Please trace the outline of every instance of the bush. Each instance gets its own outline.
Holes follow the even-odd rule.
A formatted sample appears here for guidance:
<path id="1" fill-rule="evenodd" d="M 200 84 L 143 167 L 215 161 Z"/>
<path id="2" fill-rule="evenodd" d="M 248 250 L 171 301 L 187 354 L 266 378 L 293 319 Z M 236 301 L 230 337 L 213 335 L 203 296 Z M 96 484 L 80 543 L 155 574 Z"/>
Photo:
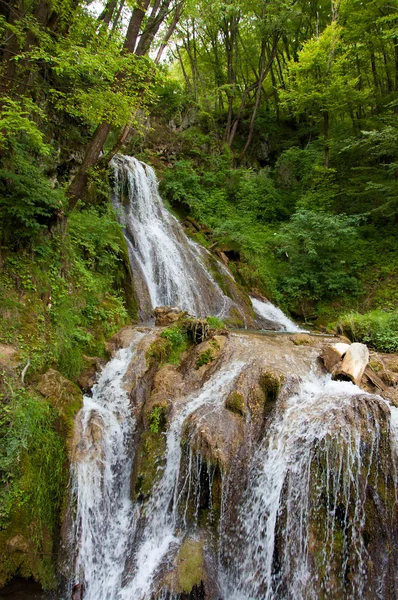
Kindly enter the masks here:
<path id="1" fill-rule="evenodd" d="M 349 337 L 352 341 L 362 342 L 381 352 L 398 352 L 398 311 L 390 312 L 384 312 L 380 310 L 375 310 L 363 315 L 356 313 L 350 313 L 343 315 L 335 325 L 338 332 L 343 333 Z"/>
<path id="2" fill-rule="evenodd" d="M 356 221 L 343 215 L 337 216 L 325 213 L 302 210 L 296 213 L 289 222 L 283 226 L 275 237 L 275 241 L 279 254 L 287 258 L 287 262 L 284 273 L 280 278 L 279 287 L 292 304 L 305 298 L 314 301 L 326 298 L 332 299 L 342 294 L 358 294 L 361 289 L 357 276 L 360 267 L 359 262 L 355 260 L 355 245 L 358 238 Z"/>

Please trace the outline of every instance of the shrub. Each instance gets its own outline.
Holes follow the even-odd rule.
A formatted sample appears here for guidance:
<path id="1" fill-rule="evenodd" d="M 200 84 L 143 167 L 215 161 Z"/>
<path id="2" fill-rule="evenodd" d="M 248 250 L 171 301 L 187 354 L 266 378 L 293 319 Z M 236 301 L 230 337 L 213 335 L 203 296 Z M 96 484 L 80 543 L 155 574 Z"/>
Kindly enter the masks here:
<path id="1" fill-rule="evenodd" d="M 335 325 L 338 331 L 345 334 L 353 341 L 361 342 L 367 344 L 376 350 L 383 352 L 398 352 L 398 311 L 390 312 L 384 312 L 380 310 L 375 310 L 363 315 L 354 312 L 343 315 Z"/>

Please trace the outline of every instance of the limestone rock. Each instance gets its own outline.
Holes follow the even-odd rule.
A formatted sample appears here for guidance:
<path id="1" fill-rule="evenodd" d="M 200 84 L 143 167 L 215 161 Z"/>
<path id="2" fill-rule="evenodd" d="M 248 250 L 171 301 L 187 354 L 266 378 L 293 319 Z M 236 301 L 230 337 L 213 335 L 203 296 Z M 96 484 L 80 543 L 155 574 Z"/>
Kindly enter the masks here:
<path id="1" fill-rule="evenodd" d="M 233 391 L 228 396 L 225 403 L 225 407 L 232 412 L 245 417 L 247 411 L 246 408 L 246 403 L 243 394 L 239 392 Z"/>
<path id="2" fill-rule="evenodd" d="M 167 326 L 177 321 L 188 314 L 177 307 L 161 306 L 162 307 L 156 307 L 154 311 L 155 319 L 155 326 Z"/>
<path id="3" fill-rule="evenodd" d="M 81 402 L 82 394 L 78 386 L 66 378 L 55 369 L 49 369 L 41 378 L 37 386 L 37 390 L 45 397 L 51 400 L 56 408 L 60 408 L 70 402 Z"/>
<path id="4" fill-rule="evenodd" d="M 131 325 L 128 325 L 116 333 L 105 345 L 107 351 L 111 356 L 111 357 L 115 355 L 118 350 L 129 347 L 134 339 L 135 327 Z"/>

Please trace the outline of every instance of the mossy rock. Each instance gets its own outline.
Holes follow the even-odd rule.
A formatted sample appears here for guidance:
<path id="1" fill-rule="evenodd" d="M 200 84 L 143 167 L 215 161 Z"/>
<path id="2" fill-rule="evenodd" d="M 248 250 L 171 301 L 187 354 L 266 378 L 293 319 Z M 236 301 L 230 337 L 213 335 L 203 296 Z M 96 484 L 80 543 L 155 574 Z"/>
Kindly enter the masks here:
<path id="1" fill-rule="evenodd" d="M 285 378 L 283 374 L 277 372 L 272 370 L 266 370 L 261 373 L 260 378 L 260 384 L 266 396 L 266 402 L 275 402 L 277 399 L 280 392 L 282 386 L 285 382 Z"/>
<path id="2" fill-rule="evenodd" d="M 310 335 L 303 333 L 301 334 L 297 334 L 293 336 L 290 338 L 295 345 L 298 346 L 312 345 L 313 344 L 313 340 Z"/>
<path id="3" fill-rule="evenodd" d="M 67 437 L 70 437 L 73 431 L 73 422 L 75 414 L 81 409 L 83 401 L 83 396 L 81 391 L 78 386 L 66 378 L 60 373 L 54 369 L 49 369 L 41 378 L 37 386 L 37 390 L 42 394 L 58 412 L 62 422 L 61 432 Z"/>
<path id="4" fill-rule="evenodd" d="M 133 494 L 137 500 L 142 501 L 146 500 L 151 495 L 154 485 L 159 481 L 161 473 L 160 468 L 164 462 L 164 457 L 166 449 L 166 437 L 159 431 L 153 431 L 149 430 L 144 432 L 141 437 L 141 441 L 137 453 L 136 465 L 134 470 L 135 474 L 133 478 Z"/>
<path id="5" fill-rule="evenodd" d="M 174 592 L 189 594 L 195 587 L 199 587 L 206 577 L 204 568 L 203 547 L 203 541 L 191 539 L 186 539 L 183 543 L 176 558 L 176 580 L 177 588 Z"/>
<path id="6" fill-rule="evenodd" d="M 41 584 L 44 589 L 55 589 L 57 585 L 56 573 L 53 558 L 53 542 L 52 537 L 47 528 L 36 521 L 32 521 L 28 507 L 18 507 L 11 512 L 10 520 L 6 529 L 0 531 L 0 589 L 17 574 L 26 579 L 32 578 Z"/>
<path id="7" fill-rule="evenodd" d="M 242 393 L 236 391 L 232 391 L 228 396 L 225 403 L 225 407 L 232 412 L 244 417 L 246 414 L 246 404 L 245 399 Z"/>

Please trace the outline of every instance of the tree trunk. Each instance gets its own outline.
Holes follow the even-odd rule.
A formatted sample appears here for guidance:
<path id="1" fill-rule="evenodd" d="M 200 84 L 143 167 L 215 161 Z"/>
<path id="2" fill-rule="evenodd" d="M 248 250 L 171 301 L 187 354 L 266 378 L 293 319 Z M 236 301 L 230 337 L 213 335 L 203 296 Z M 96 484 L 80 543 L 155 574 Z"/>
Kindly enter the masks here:
<path id="1" fill-rule="evenodd" d="M 164 51 L 181 17 L 183 9 L 184 4 L 184 0 L 182 0 L 178 5 L 171 23 L 170 24 L 156 56 L 155 60 L 155 64 L 158 64 L 160 61 Z"/>
<path id="2" fill-rule="evenodd" d="M 133 11 L 129 24 L 124 44 L 124 49 L 129 52 L 134 53 L 141 25 L 145 15 L 150 3 L 150 0 L 140 0 L 136 7 Z"/>
<path id="3" fill-rule="evenodd" d="M 359 385 L 369 360 L 369 352 L 366 345 L 359 343 L 354 343 L 349 346 L 340 367 L 335 373 L 334 378 L 340 380 L 351 380 L 354 384 Z"/>
<path id="4" fill-rule="evenodd" d="M 111 129 L 111 125 L 107 123 L 101 123 L 97 128 L 88 146 L 82 163 L 77 174 L 71 184 L 68 190 L 69 200 L 69 211 L 73 210 L 77 202 L 81 197 L 87 182 L 87 171 L 96 164 L 99 158 Z"/>

